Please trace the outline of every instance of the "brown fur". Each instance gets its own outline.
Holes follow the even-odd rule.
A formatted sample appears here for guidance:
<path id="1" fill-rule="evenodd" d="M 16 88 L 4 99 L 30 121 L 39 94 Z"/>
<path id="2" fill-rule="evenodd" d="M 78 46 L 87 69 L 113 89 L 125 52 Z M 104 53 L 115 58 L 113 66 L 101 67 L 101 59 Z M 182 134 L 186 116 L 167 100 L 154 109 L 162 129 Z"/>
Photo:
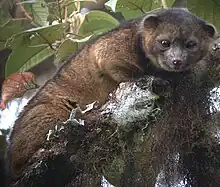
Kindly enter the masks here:
<path id="1" fill-rule="evenodd" d="M 53 128 L 56 121 L 66 121 L 71 111 L 74 108 L 76 103 L 80 104 L 81 108 L 90 103 L 97 100 L 102 104 L 106 101 L 108 94 L 115 89 L 120 82 L 131 80 L 134 78 L 142 76 L 145 73 L 153 73 L 148 68 L 149 61 L 140 52 L 140 47 L 139 34 L 142 36 L 143 48 L 148 55 L 157 34 L 161 32 L 161 27 L 158 29 L 151 24 L 140 27 L 142 18 L 127 22 L 127 24 L 111 31 L 101 36 L 92 43 L 87 45 L 60 68 L 56 75 L 45 84 L 29 102 L 16 121 L 11 137 L 10 152 L 10 169 L 12 174 L 16 176 L 20 174 L 29 160 L 37 150 L 41 148 L 46 140 L 46 135 L 49 130 Z M 195 59 L 195 63 L 205 55 L 206 49 L 206 44 L 212 36 L 208 37 L 208 33 L 197 25 L 196 34 L 200 38 L 202 42 L 200 46 L 200 54 Z M 177 26 L 172 28 L 175 32 L 185 26 L 180 23 L 181 27 Z M 189 19 L 190 17 L 182 18 L 182 23 L 185 23 L 184 19 Z M 166 17 L 162 22 L 165 28 Z M 169 26 L 172 26 L 172 20 L 167 20 L 170 22 Z M 169 19 L 172 19 L 172 14 L 169 13 Z M 182 14 L 187 14 L 183 12 Z"/>
<path id="2" fill-rule="evenodd" d="M 213 84 L 217 86 L 219 86 L 220 82 L 220 73 L 219 75 L 220 67 L 220 48 L 216 45 L 219 45 L 220 41 L 220 37 L 218 35 L 216 38 L 210 45 L 208 54 L 200 61 L 197 63 L 193 70 L 194 71 L 196 75 L 196 79 L 202 81 L 202 78 L 200 77 L 206 77 L 206 82 L 210 84 L 211 88 L 213 88 Z"/>

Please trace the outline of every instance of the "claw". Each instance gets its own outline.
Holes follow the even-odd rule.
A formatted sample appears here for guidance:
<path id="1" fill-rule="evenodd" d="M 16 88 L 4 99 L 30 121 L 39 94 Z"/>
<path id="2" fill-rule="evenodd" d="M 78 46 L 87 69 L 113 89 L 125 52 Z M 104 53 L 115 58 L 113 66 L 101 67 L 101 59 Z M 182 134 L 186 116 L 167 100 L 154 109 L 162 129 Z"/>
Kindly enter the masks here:
<path id="1" fill-rule="evenodd" d="M 70 119 L 68 119 L 64 122 L 63 123 L 65 124 L 69 122 L 73 123 L 75 125 L 84 125 L 84 121 L 80 119 L 78 120 L 74 117 L 76 117 L 77 110 L 78 111 L 81 113 L 82 113 L 82 110 L 78 107 L 76 108 L 74 108 L 71 112 L 69 118 Z"/>
<path id="2" fill-rule="evenodd" d="M 64 126 L 61 126 L 58 130 L 58 128 L 57 124 L 54 128 L 54 130 L 49 130 L 46 136 L 47 136 L 46 140 L 49 141 L 51 136 L 52 135 L 56 137 L 57 137 L 56 132 L 59 132 L 64 129 Z"/>
<path id="3" fill-rule="evenodd" d="M 90 104 L 86 105 L 86 109 L 85 110 L 81 110 L 80 106 L 77 106 L 77 108 L 74 108 L 71 112 L 69 118 L 70 119 L 68 119 L 64 122 L 62 123 L 67 124 L 65 123 L 71 122 L 75 124 L 76 125 L 80 125 L 84 126 L 84 120 L 80 119 L 76 119 L 76 113 L 79 112 L 80 114 L 84 114 L 89 111 L 93 109 L 95 106 L 93 106 L 97 103 L 96 101 Z"/>
<path id="4" fill-rule="evenodd" d="M 94 107 L 95 109 L 95 103 L 96 105 L 97 101 L 94 101 L 93 103 L 86 105 L 86 109 L 83 111 L 80 112 L 83 114 L 84 114 L 89 111 L 93 109 Z"/>
<path id="5" fill-rule="evenodd" d="M 220 49 L 220 43 L 216 44 L 214 44 L 213 48 L 212 46 L 213 51 L 216 51 Z"/>
<path id="6" fill-rule="evenodd" d="M 50 136 L 53 134 L 53 130 L 49 130 L 48 134 L 46 135 L 47 137 L 47 139 L 45 140 L 49 141 L 50 140 Z"/>

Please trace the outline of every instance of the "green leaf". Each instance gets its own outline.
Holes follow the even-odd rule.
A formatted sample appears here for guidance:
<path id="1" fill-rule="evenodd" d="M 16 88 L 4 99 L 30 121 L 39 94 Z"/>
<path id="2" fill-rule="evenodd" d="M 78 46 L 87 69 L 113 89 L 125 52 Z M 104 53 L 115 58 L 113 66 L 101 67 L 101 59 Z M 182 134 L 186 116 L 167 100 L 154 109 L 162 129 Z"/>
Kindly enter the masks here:
<path id="1" fill-rule="evenodd" d="M 108 31 L 109 30 L 113 28 L 114 28 L 120 24 L 118 20 L 113 17 L 109 14 L 105 12 L 96 10 L 92 11 L 91 10 L 88 14 L 87 12 L 86 18 L 83 23 L 79 31 L 79 34 L 83 36 L 89 36 L 87 35 L 97 34 Z"/>
<path id="2" fill-rule="evenodd" d="M 12 48 L 12 52 L 10 55 L 6 64 L 5 74 L 7 76 L 14 72 L 19 71 L 22 67 L 22 69 L 35 65 L 52 54 L 52 52 L 48 48 L 49 44 L 51 47 L 52 45 L 56 40 L 60 40 L 65 28 L 65 24 L 56 24 L 58 25 L 46 26 L 48 27 L 35 28 L 27 30 L 13 36 L 8 40 L 7 45 Z M 32 63 L 35 61 L 36 59 L 36 63 Z"/>
<path id="3" fill-rule="evenodd" d="M 26 62 L 24 64 L 19 70 L 19 72 L 23 72 L 28 70 L 37 65 L 46 59 L 54 54 L 54 50 L 53 50 L 49 47 L 47 47 L 45 48 L 37 53 L 37 54 L 33 56 Z"/>
<path id="4" fill-rule="evenodd" d="M 5 43 L 0 41 L 0 51 L 4 49 L 5 47 Z"/>
<path id="5" fill-rule="evenodd" d="M 161 0 L 125 0 L 118 0 L 118 2 L 116 8 L 116 12 L 121 12 L 125 19 L 131 19 L 142 15 L 148 12 L 149 11 L 160 8 L 162 8 Z M 171 7 L 172 3 L 173 5 L 174 0 L 167 0 L 168 6 Z"/>
<path id="6" fill-rule="evenodd" d="M 217 27 L 218 31 L 220 28 L 220 3 L 219 1 L 215 1 L 199 0 L 201 1 L 195 0 L 188 0 L 188 9 L 196 15 L 201 18 L 213 24 Z"/>
<path id="7" fill-rule="evenodd" d="M 15 20 L 10 20 L 4 24 L 0 26 L 0 51 L 3 48 L 5 48 L 5 44 L 8 39 L 9 38 L 13 35 L 20 32 L 24 30 L 24 25 L 23 27 L 24 21 L 25 20 L 19 20 L 13 19 Z"/>
<path id="8" fill-rule="evenodd" d="M 17 3 L 16 2 L 17 5 L 24 4 L 32 4 L 36 3 L 37 0 L 25 0 L 25 1 Z"/>
<path id="9" fill-rule="evenodd" d="M 6 22 L 10 19 L 9 16 L 8 16 L 4 13 L 3 8 L 2 10 L 0 6 L 0 24 L 2 24 Z"/>
<path id="10" fill-rule="evenodd" d="M 43 26 L 48 25 L 48 21 L 47 19 L 49 15 L 49 11 L 46 3 L 44 0 L 36 0 L 36 2 L 34 3 L 31 2 L 30 4 L 31 8 L 31 11 L 34 23 L 36 23 L 41 26 Z"/>
<path id="11" fill-rule="evenodd" d="M 116 7 L 117 3 L 118 0 L 110 0 L 106 2 L 105 5 L 105 6 L 109 8 L 114 12 L 116 11 Z"/>
<path id="12" fill-rule="evenodd" d="M 10 55 L 6 64 L 5 76 L 7 77 L 8 76 L 14 72 L 20 71 L 19 70 L 20 68 L 32 58 L 46 48 L 44 47 L 46 46 L 38 47 L 29 47 L 25 45 L 20 45 L 22 46 L 15 48 L 17 49 L 12 50 L 12 53 Z"/>
<path id="13" fill-rule="evenodd" d="M 90 38 L 94 35 L 90 35 L 86 37 L 81 39 L 75 39 L 75 38 L 71 40 L 75 41 L 73 42 L 84 43 L 90 40 Z"/>
<path id="14" fill-rule="evenodd" d="M 60 19 L 60 15 L 63 19 L 65 18 L 65 8 L 61 8 L 61 14 L 60 14 L 58 4 L 57 6 L 57 1 L 52 1 L 51 3 L 51 0 L 44 0 L 48 3 L 47 4 L 49 10 L 50 16 L 49 14 L 48 20 L 49 22 L 53 21 L 59 17 Z M 77 10 L 75 4 L 76 1 L 83 2 L 92 2 L 96 3 L 98 1 L 94 0 L 67 0 L 63 1 L 59 1 L 60 3 L 59 2 L 60 7 L 67 7 L 67 10 L 68 16 L 73 13 L 73 12 Z"/>
<path id="15" fill-rule="evenodd" d="M 80 39 L 73 38 L 75 39 L 67 39 L 62 42 L 57 51 L 56 51 L 54 64 L 57 66 L 58 66 L 62 63 L 72 54 L 79 48 L 83 46 L 83 44 L 87 42 L 93 35 L 91 35 L 84 38 Z"/>
<path id="16" fill-rule="evenodd" d="M 58 66 L 66 60 L 68 56 L 75 52 L 78 48 L 78 46 L 77 42 L 73 42 L 73 41 L 69 39 L 65 39 L 67 40 L 64 40 L 62 44 L 59 47 L 55 55 L 55 59 L 54 63 L 57 67 Z"/>
<path id="17" fill-rule="evenodd" d="M 47 44 L 51 44 L 57 40 L 59 40 L 61 39 L 66 27 L 66 24 L 55 24 L 57 25 L 53 25 L 35 28 L 29 29 L 14 35 L 8 39 L 7 44 L 6 42 L 7 47 L 14 48 L 16 48 L 20 46 L 21 45 L 27 45 L 31 46 L 38 45 Z"/>

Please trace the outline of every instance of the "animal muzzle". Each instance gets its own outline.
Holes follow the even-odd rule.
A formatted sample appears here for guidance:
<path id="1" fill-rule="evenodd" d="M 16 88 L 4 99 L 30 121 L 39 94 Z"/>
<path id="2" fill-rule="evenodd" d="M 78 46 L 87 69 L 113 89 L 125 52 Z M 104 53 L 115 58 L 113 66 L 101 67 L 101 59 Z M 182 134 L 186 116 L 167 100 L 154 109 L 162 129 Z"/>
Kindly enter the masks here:
<path id="1" fill-rule="evenodd" d="M 173 59 L 172 61 L 172 65 L 175 70 L 183 70 L 188 68 L 189 66 L 189 64 L 184 61 L 180 59 Z"/>

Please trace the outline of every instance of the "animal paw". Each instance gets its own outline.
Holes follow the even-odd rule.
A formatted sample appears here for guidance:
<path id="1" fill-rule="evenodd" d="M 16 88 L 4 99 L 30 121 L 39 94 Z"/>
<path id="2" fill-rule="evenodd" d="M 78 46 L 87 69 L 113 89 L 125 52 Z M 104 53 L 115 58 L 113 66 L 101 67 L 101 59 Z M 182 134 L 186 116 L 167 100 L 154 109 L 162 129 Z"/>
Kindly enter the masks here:
<path id="1" fill-rule="evenodd" d="M 46 140 L 49 141 L 51 136 L 56 137 L 58 137 L 58 133 L 65 128 L 63 127 L 65 126 L 61 126 L 59 129 L 57 124 L 54 128 L 55 129 L 50 129 L 47 134 L 46 136 L 47 136 Z"/>
<path id="2" fill-rule="evenodd" d="M 84 125 L 84 120 L 80 119 L 76 119 L 76 114 L 78 113 L 82 115 L 91 110 L 94 108 L 95 108 L 95 104 L 97 103 L 96 101 L 90 104 L 86 105 L 86 109 L 84 110 L 81 109 L 80 106 L 77 106 L 77 108 L 75 108 L 71 111 L 70 115 L 68 120 L 67 118 L 67 121 L 63 122 L 65 124 L 69 122 L 73 123 L 75 125 Z"/>
<path id="3" fill-rule="evenodd" d="M 171 91 L 171 85 L 169 81 L 159 78 L 154 78 L 152 82 L 152 92 L 158 95 L 163 96 L 169 96 L 169 95 Z"/>
<path id="4" fill-rule="evenodd" d="M 81 115 L 82 113 L 82 109 L 81 111 L 80 107 L 76 107 L 78 108 L 74 108 L 71 112 L 69 118 L 70 119 L 68 119 L 64 122 L 63 123 L 65 124 L 70 122 L 75 125 L 84 125 L 84 120 L 78 119 L 76 119 L 76 114 L 78 111 Z"/>

